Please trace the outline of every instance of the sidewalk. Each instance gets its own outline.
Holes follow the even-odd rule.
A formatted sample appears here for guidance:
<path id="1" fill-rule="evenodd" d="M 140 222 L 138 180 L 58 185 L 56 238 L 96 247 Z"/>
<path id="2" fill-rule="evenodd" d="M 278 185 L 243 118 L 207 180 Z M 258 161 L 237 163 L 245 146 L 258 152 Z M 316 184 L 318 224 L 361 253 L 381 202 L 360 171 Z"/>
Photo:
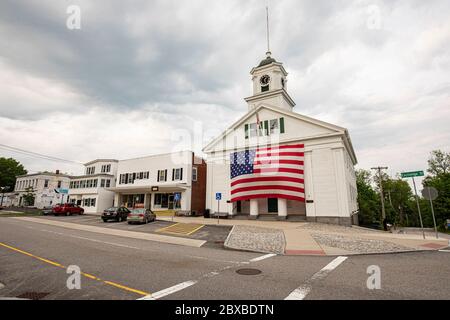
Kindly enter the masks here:
<path id="1" fill-rule="evenodd" d="M 424 240 L 421 234 L 398 234 L 359 227 L 351 227 L 303 222 L 244 220 L 222 219 L 218 220 L 213 218 L 193 217 L 174 217 L 173 222 L 206 224 L 211 225 L 230 225 L 234 226 L 225 243 L 225 247 L 236 249 L 291 255 L 344 255 L 386 253 L 431 250 L 439 250 L 449 246 L 449 240 L 444 238 L 437 239 L 433 236 L 428 236 Z M 160 217 L 161 220 L 172 221 L 172 217 Z"/>

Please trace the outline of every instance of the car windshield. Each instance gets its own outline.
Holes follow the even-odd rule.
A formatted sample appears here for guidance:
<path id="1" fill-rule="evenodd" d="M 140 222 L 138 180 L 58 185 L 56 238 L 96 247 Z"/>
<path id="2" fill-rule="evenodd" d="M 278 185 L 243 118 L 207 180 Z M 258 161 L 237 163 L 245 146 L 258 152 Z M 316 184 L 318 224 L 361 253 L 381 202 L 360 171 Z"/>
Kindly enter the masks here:
<path id="1" fill-rule="evenodd" d="M 144 209 L 133 209 L 132 208 L 131 213 L 136 214 L 144 214 L 146 210 Z"/>

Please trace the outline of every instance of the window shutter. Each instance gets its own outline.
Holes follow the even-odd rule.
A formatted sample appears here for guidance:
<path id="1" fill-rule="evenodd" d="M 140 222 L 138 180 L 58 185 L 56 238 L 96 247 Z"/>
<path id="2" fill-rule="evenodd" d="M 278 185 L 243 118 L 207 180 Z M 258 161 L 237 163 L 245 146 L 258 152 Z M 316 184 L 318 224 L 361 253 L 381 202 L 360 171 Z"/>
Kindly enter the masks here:
<path id="1" fill-rule="evenodd" d="M 284 120 L 283 116 L 281 119 L 280 117 L 280 133 L 285 133 Z"/>
<path id="2" fill-rule="evenodd" d="M 158 170 L 157 176 L 157 180 L 159 183 L 160 179 L 160 170 Z"/>
<path id="3" fill-rule="evenodd" d="M 183 178 L 183 168 L 181 168 L 180 171 L 180 180 L 184 179 Z"/>
<path id="4" fill-rule="evenodd" d="M 167 168 L 165 171 L 165 177 L 164 181 L 167 181 Z"/>
<path id="5" fill-rule="evenodd" d="M 245 139 L 248 139 L 249 135 L 249 130 L 248 132 L 249 128 L 249 125 L 247 124 L 245 124 Z"/>
<path id="6" fill-rule="evenodd" d="M 174 181 L 175 177 L 175 169 L 173 169 L 172 172 L 172 181 Z"/>
<path id="7" fill-rule="evenodd" d="M 268 136 L 269 136 L 269 129 L 268 120 L 265 120 L 264 123 L 265 135 Z"/>

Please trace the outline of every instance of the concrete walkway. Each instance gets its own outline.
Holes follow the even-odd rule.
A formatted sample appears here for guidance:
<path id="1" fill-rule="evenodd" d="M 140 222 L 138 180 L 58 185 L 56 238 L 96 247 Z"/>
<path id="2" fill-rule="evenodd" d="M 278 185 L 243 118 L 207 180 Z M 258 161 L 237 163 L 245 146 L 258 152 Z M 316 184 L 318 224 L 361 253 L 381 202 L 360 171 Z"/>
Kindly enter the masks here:
<path id="1" fill-rule="evenodd" d="M 257 241 L 264 241 L 263 233 L 267 233 L 267 229 L 277 229 L 283 231 L 285 244 L 284 254 L 289 255 L 346 255 L 401 252 L 444 249 L 449 246 L 449 240 L 444 237 L 437 239 L 433 236 L 428 236 L 424 240 L 421 234 L 397 234 L 354 226 L 348 227 L 315 223 L 301 222 L 245 220 L 220 219 L 197 217 L 173 217 L 174 222 L 216 225 L 246 226 L 252 228 L 234 228 L 229 237 L 232 238 L 235 229 L 240 232 L 238 237 L 242 242 L 242 250 L 249 250 L 248 242 L 257 239 Z M 239 245 L 234 241 L 230 248 L 239 249 Z M 273 243 L 268 243 L 266 252 L 270 252 L 270 248 L 274 247 Z M 172 221 L 172 218 L 160 217 L 161 220 Z M 257 244 L 258 251 L 265 251 L 259 249 L 265 245 Z M 248 231 L 247 237 L 243 236 L 243 229 Z M 275 241 L 271 237 L 268 241 Z M 257 229 L 261 227 L 261 233 Z"/>

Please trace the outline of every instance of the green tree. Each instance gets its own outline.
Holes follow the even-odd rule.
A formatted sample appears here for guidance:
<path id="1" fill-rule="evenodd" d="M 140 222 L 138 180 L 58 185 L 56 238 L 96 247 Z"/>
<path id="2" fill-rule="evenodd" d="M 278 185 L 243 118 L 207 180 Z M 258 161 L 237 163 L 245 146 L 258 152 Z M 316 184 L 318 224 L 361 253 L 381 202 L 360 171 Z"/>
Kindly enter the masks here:
<path id="1" fill-rule="evenodd" d="M 450 153 L 447 153 L 440 150 L 435 150 L 431 152 L 431 156 L 428 161 L 428 165 L 429 167 L 427 171 L 433 176 L 445 175 L 446 174 L 450 173 Z"/>
<path id="2" fill-rule="evenodd" d="M 439 150 L 432 151 L 430 159 L 428 161 L 429 168 L 427 170 L 429 174 L 423 181 L 423 186 L 430 186 L 436 188 L 438 192 L 438 197 L 433 203 L 437 225 L 442 229 L 447 219 L 450 219 L 450 154 Z M 428 201 L 423 200 L 421 203 L 421 208 L 424 208 L 424 224 L 431 226 L 433 225 L 432 221 L 430 205 Z"/>
<path id="3" fill-rule="evenodd" d="M 0 187 L 8 187 L 9 192 L 10 191 L 14 190 L 16 180 L 16 176 L 23 175 L 27 173 L 23 165 L 19 162 L 12 158 L 8 158 L 0 157 Z"/>
<path id="4" fill-rule="evenodd" d="M 29 187 L 24 190 L 27 192 L 23 195 L 24 205 L 25 206 L 33 206 L 35 201 L 35 196 L 34 192 L 33 187 Z"/>
<path id="5" fill-rule="evenodd" d="M 361 169 L 356 171 L 356 178 L 358 195 L 357 198 L 359 209 L 359 224 L 368 226 L 380 222 L 380 210 L 379 199 L 378 195 L 372 186 L 372 179 L 371 172 L 367 170 Z"/>
<path id="6" fill-rule="evenodd" d="M 408 226 L 410 222 L 409 220 L 413 213 L 410 209 L 411 207 L 411 203 L 413 200 L 413 194 L 411 189 L 407 181 L 402 180 L 400 177 L 396 177 L 396 179 L 392 179 L 389 177 L 383 180 L 383 187 L 385 195 L 385 201 L 386 215 L 389 221 L 397 225 L 404 226 Z"/>

